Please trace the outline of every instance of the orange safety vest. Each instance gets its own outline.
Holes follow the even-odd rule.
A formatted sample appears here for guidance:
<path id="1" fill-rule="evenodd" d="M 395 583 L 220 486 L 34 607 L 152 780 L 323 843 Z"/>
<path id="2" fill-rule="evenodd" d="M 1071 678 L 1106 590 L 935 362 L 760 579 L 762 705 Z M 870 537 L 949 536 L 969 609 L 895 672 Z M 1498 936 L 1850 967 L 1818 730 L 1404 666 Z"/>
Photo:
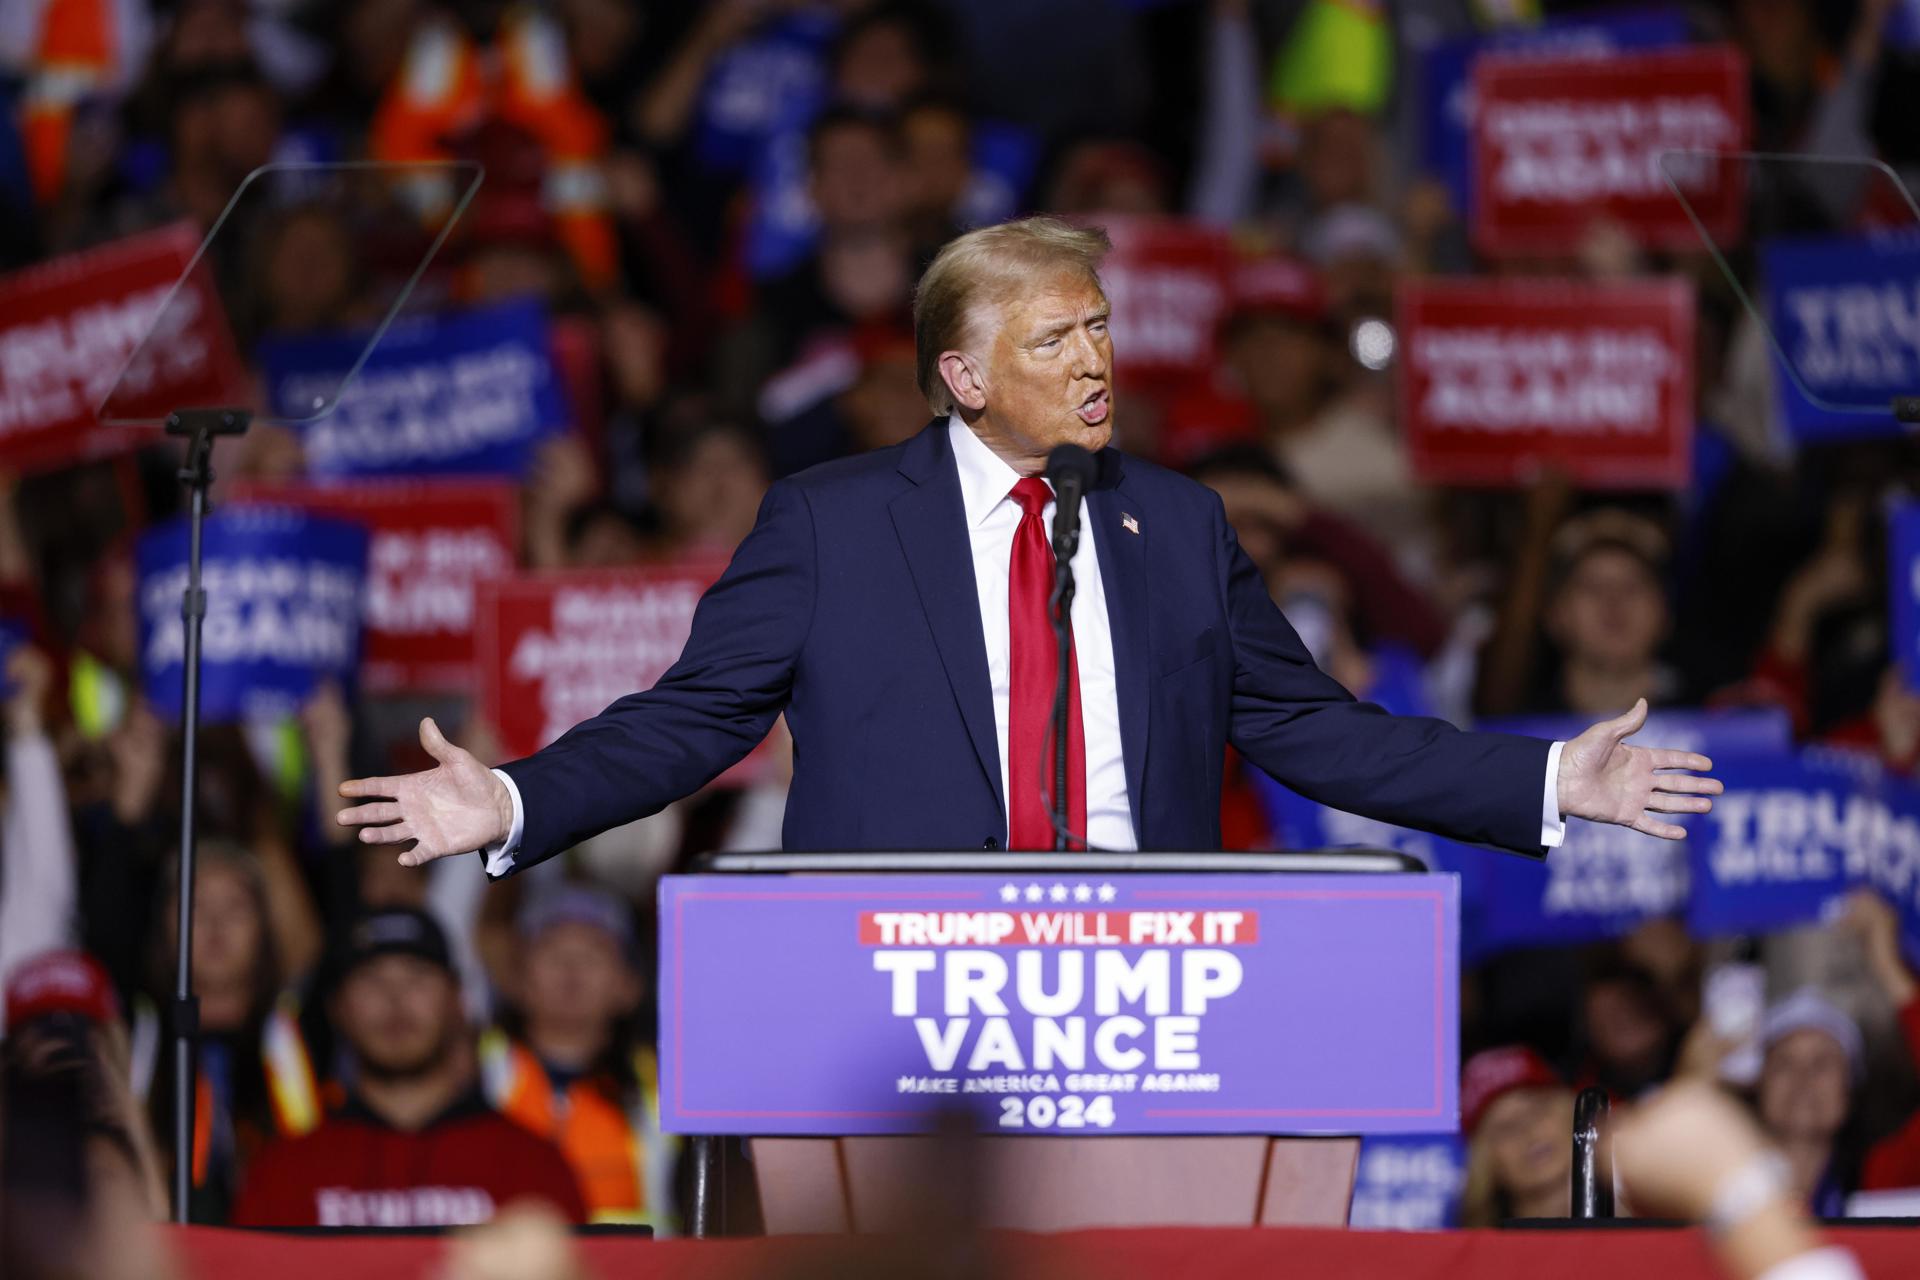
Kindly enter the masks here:
<path id="1" fill-rule="evenodd" d="M 646 1060 L 635 1061 L 642 1097 L 631 1115 L 589 1079 L 576 1080 L 564 1093 L 556 1093 L 547 1072 L 532 1052 L 495 1029 L 483 1035 L 480 1048 L 482 1082 L 489 1099 L 504 1115 L 559 1146 L 578 1180 L 592 1222 L 643 1221 L 665 1226 L 659 1206 L 649 1204 L 644 1169 L 655 1136 L 647 1134 L 646 1116 L 653 1104 L 650 1069 Z"/>
<path id="2" fill-rule="evenodd" d="M 490 117 L 512 124 L 539 142 L 548 159 L 542 199 L 555 220 L 555 230 L 588 287 L 598 289 L 614 281 L 618 267 L 618 251 L 601 164 L 610 137 L 606 122 L 581 91 L 569 65 L 563 32 L 552 16 L 522 5 L 505 15 L 495 45 L 482 50 L 459 24 L 446 20 L 427 22 L 414 36 L 401 71 L 376 111 L 369 140 L 374 157 L 382 161 L 415 163 L 454 159 L 448 139 Z"/>
<path id="3" fill-rule="evenodd" d="M 298 1022 L 299 1000 L 291 993 L 283 993 L 264 1021 L 261 1036 L 261 1062 L 267 1077 L 277 1137 L 299 1137 L 313 1130 L 321 1119 L 320 1090 Z M 195 1186 L 205 1185 L 211 1151 L 214 1102 L 211 1083 L 205 1073 L 196 1071 L 192 1178 Z"/>
<path id="4" fill-rule="evenodd" d="M 59 194 L 65 179 L 73 108 L 84 98 L 105 88 L 112 78 L 118 54 L 119 34 L 112 0 L 46 0 L 23 97 L 21 119 L 22 143 L 33 193 L 41 204 L 51 203 Z"/>

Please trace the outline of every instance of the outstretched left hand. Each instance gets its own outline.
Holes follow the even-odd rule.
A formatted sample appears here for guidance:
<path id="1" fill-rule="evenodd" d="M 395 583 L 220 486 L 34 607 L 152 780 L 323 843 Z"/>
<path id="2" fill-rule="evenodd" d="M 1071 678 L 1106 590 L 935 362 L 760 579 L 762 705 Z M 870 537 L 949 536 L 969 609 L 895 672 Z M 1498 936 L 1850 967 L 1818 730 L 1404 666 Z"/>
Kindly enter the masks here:
<path id="1" fill-rule="evenodd" d="M 1671 841 L 1686 838 L 1686 828 L 1657 818 L 1657 814 L 1696 814 L 1711 811 L 1711 797 L 1724 789 L 1716 778 L 1693 776 L 1711 769 L 1711 759 L 1693 752 L 1627 746 L 1623 740 L 1641 729 L 1648 715 L 1644 697 L 1624 716 L 1594 725 L 1562 747 L 1557 782 L 1558 805 L 1563 816 L 1617 824 Z"/>

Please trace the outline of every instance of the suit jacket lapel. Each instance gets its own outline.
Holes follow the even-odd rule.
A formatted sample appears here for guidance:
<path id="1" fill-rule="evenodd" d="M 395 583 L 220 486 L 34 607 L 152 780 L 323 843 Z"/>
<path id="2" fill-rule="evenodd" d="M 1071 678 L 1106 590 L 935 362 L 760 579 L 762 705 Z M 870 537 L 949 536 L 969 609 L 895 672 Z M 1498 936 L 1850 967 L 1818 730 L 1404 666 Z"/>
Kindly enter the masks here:
<path id="1" fill-rule="evenodd" d="M 1142 796 L 1149 724 L 1149 576 L 1145 544 L 1151 528 L 1137 499 L 1127 494 L 1122 456 L 1110 448 L 1101 452 L 1102 477 L 1088 497 L 1089 518 L 1096 528 L 1095 540 L 1111 631 L 1124 764 L 1130 808 L 1137 840 L 1144 842 Z"/>
<path id="2" fill-rule="evenodd" d="M 907 444 L 898 470 L 916 485 L 895 498 L 890 505 L 892 518 L 954 695 L 980 763 L 1005 817 L 1006 809 L 983 628 L 958 477 L 949 450 L 946 421 L 938 419 Z"/>

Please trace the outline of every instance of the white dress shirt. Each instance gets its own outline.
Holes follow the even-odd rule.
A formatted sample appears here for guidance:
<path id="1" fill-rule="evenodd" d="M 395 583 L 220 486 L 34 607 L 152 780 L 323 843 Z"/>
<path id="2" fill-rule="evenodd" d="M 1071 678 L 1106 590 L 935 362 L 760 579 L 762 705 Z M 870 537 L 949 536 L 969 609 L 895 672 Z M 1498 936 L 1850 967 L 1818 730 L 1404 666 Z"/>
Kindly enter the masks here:
<path id="1" fill-rule="evenodd" d="M 1071 564 L 1077 589 L 1071 608 L 1085 744 L 1087 841 L 1095 849 L 1134 851 L 1138 846 L 1130 811 L 1120 728 L 1112 638 L 1093 527 L 1082 499 L 1080 540 Z M 1003 796 L 1011 797 L 1019 787 L 1040 787 L 1040 779 L 1009 778 L 1010 637 L 1009 592 L 1012 544 L 1024 512 L 1010 492 L 1022 476 L 983 443 L 956 415 L 948 421 L 949 440 L 957 466 L 983 628 L 994 714 Z M 1049 500 L 1041 514 L 1050 538 L 1055 504 Z"/>
<path id="2" fill-rule="evenodd" d="M 1085 741 L 1087 841 L 1096 850 L 1132 851 L 1138 848 L 1127 792 L 1111 631 L 1093 527 L 1083 499 L 1080 541 L 1072 561 L 1076 587 L 1072 616 Z M 1023 512 L 1010 493 L 1020 476 L 954 414 L 946 426 L 959 479 L 985 641 L 1004 797 L 1020 782 L 1008 776 L 1008 727 L 1010 696 L 1009 586 L 1012 544 Z M 510 776 L 495 769 L 509 791 L 514 815 L 509 835 L 501 844 L 482 850 L 488 875 L 498 876 L 510 871 L 525 829 L 521 797 Z M 1557 804 L 1557 777 L 1563 742 L 1550 747 L 1545 773 L 1541 817 L 1541 845 L 1558 847 L 1567 830 Z M 1054 504 L 1049 502 L 1042 513 L 1050 534 Z"/>

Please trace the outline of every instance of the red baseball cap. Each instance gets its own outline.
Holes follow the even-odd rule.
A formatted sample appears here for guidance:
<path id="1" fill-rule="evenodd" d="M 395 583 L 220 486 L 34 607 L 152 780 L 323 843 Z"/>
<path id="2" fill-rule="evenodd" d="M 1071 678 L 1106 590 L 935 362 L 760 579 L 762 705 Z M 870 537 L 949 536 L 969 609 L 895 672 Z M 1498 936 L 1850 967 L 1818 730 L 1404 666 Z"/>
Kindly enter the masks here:
<path id="1" fill-rule="evenodd" d="M 75 949 L 44 952 L 17 965 L 5 985 L 6 1027 L 15 1030 L 38 1018 L 53 1013 L 76 1013 L 102 1025 L 119 1020 L 119 1005 L 112 984 L 103 968 L 88 954 Z"/>
<path id="2" fill-rule="evenodd" d="M 1485 1050 L 1471 1057 L 1463 1067 L 1459 1099 L 1462 1132 L 1470 1136 L 1493 1102 L 1508 1092 L 1525 1088 L 1564 1087 L 1564 1081 L 1536 1051 L 1524 1045 L 1509 1045 Z"/>

